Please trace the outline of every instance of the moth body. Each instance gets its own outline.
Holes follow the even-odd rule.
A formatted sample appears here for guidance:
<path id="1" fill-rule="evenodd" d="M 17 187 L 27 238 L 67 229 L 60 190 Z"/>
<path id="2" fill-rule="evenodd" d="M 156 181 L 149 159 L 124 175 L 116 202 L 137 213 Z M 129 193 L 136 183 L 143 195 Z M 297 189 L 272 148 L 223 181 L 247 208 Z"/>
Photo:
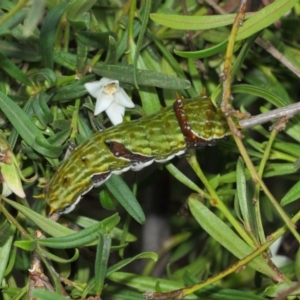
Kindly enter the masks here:
<path id="1" fill-rule="evenodd" d="M 45 189 L 45 199 L 50 207 L 50 214 L 55 212 L 68 213 L 74 209 L 80 198 L 92 188 L 102 185 L 113 174 L 120 174 L 129 170 L 138 171 L 154 162 L 163 163 L 168 161 L 174 157 L 184 154 L 188 148 L 202 148 L 208 145 L 214 145 L 217 140 L 229 134 L 227 123 L 221 111 L 213 106 L 209 98 L 198 98 L 190 100 L 177 99 L 172 107 L 167 107 L 155 114 L 130 122 L 126 122 L 97 133 L 74 150 L 67 159 L 60 166 Z"/>

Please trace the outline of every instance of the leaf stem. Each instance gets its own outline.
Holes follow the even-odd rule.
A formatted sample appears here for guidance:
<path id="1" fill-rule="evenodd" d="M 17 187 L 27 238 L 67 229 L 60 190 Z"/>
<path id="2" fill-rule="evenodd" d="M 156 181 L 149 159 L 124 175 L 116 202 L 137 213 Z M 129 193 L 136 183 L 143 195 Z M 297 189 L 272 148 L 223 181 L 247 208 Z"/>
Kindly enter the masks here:
<path id="1" fill-rule="evenodd" d="M 257 247 L 256 246 L 250 236 L 249 236 L 241 225 L 234 217 L 220 198 L 216 192 L 212 187 L 202 171 L 202 170 L 196 159 L 195 155 L 191 155 L 190 157 L 187 157 L 187 160 L 190 165 L 205 187 L 208 191 L 211 197 L 212 198 L 209 198 L 211 205 L 219 209 L 224 215 L 239 234 L 247 243 L 251 248 L 255 249 Z"/>
<path id="2" fill-rule="evenodd" d="M 253 181 L 259 184 L 279 214 L 285 222 L 288 227 L 300 244 L 300 237 L 296 230 L 294 225 L 291 221 L 290 219 L 281 207 L 269 190 L 258 174 L 251 160 L 248 155 L 244 146 L 241 140 L 237 135 L 233 134 L 233 137 L 238 147 L 247 167 L 249 170 L 251 174 L 252 178 Z M 230 128 L 235 126 L 231 118 L 228 118 L 228 122 L 230 123 Z"/>
<path id="3" fill-rule="evenodd" d="M 255 202 L 254 209 L 256 217 L 257 227 L 259 239 L 262 244 L 266 242 L 263 226 L 261 217 L 260 206 L 260 196 L 259 198 L 260 192 L 260 186 L 256 183 L 255 188 L 254 197 L 253 197 Z M 264 150 L 264 153 L 259 166 L 258 172 L 258 176 L 262 179 L 264 168 L 265 170 L 266 163 L 269 157 L 272 146 L 274 141 L 277 134 L 277 130 L 272 130 L 267 146 Z"/>

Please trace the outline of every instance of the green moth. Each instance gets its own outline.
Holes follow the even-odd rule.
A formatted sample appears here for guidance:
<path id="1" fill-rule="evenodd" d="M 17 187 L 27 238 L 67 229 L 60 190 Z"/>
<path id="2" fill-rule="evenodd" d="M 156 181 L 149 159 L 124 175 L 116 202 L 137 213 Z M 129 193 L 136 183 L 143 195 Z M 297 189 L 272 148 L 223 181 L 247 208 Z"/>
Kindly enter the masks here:
<path id="1" fill-rule="evenodd" d="M 164 108 L 156 114 L 150 115 L 131 122 L 126 122 L 97 133 L 74 150 L 66 160 L 62 163 L 45 189 L 45 199 L 50 207 L 50 214 L 56 212 L 60 214 L 68 213 L 74 209 L 80 198 L 92 188 L 102 185 L 113 174 L 120 174 L 128 170 L 138 171 L 154 162 L 164 163 L 176 156 L 182 155 L 189 149 L 215 145 L 217 141 L 230 133 L 226 120 L 221 110 L 213 105 L 210 99 L 206 97 L 199 97 L 191 99 L 177 99 L 172 106 Z"/>

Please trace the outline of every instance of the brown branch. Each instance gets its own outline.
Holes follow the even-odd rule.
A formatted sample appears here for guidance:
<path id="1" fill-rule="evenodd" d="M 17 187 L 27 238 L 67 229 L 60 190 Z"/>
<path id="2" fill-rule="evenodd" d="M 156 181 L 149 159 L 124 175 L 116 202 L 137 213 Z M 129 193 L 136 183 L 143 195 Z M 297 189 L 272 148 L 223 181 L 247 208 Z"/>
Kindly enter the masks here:
<path id="1" fill-rule="evenodd" d="M 266 41 L 265 42 L 262 38 L 258 37 L 255 42 L 264 49 L 268 52 L 276 59 L 279 61 L 292 72 L 298 77 L 300 78 L 300 70 L 292 64 L 293 63 L 289 61 L 284 54 L 278 51 L 270 42 Z"/>
<path id="2" fill-rule="evenodd" d="M 300 113 L 300 103 L 295 103 L 290 105 L 272 110 L 268 112 L 260 114 L 256 116 L 251 117 L 247 119 L 244 119 L 239 121 L 239 125 L 243 128 L 250 128 L 270 121 L 275 119 L 279 119 L 283 117 L 287 118 L 288 119 L 294 116 L 295 115 Z"/>

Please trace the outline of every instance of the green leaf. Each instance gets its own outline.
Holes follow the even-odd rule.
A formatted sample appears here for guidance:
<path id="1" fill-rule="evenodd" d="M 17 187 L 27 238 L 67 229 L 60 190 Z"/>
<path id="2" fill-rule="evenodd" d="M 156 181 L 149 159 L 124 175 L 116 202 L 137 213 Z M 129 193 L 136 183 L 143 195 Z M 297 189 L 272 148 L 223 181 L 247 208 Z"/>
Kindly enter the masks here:
<path id="1" fill-rule="evenodd" d="M 171 175 L 177 179 L 179 181 L 188 187 L 192 190 L 199 193 L 201 190 L 198 186 L 185 175 L 177 168 L 171 163 L 167 163 L 165 166 L 165 168 L 169 171 Z"/>
<path id="2" fill-rule="evenodd" d="M 0 53 L 0 60 L 1 62 L 0 67 L 6 72 L 13 78 L 28 86 L 32 86 L 32 84 L 31 82 L 23 72 L 9 59 L 4 55 Z"/>
<path id="3" fill-rule="evenodd" d="M 38 289 L 34 289 L 32 293 L 33 296 L 38 299 L 43 300 L 54 300 L 52 299 L 59 300 L 65 300 L 66 298 L 64 296 L 57 293 L 46 290 Z"/>
<path id="4" fill-rule="evenodd" d="M 62 145 L 70 136 L 70 134 L 72 130 L 71 128 L 67 128 L 48 138 L 48 142 L 53 145 L 58 146 Z"/>
<path id="5" fill-rule="evenodd" d="M 154 87 L 148 86 L 142 86 L 144 87 L 140 87 L 138 91 L 139 93 L 140 99 L 141 97 L 142 106 L 146 115 L 150 115 L 158 112 L 161 108 L 159 98 Z"/>
<path id="6" fill-rule="evenodd" d="M 99 194 L 100 202 L 103 208 L 107 210 L 116 210 L 117 206 L 117 204 L 111 196 L 111 194 L 106 190 L 108 189 L 102 189 Z"/>
<path id="7" fill-rule="evenodd" d="M 116 264 L 112 266 L 107 269 L 107 276 L 111 275 L 112 274 L 117 271 L 126 266 L 132 262 L 139 259 L 150 259 L 156 262 L 158 258 L 158 256 L 156 253 L 152 252 L 143 252 L 133 257 L 121 260 L 121 261 Z"/>
<path id="8" fill-rule="evenodd" d="M 145 223 L 145 216 L 143 211 L 140 205 L 135 197 L 132 192 L 120 177 L 113 174 L 109 180 L 105 182 L 105 184 L 108 189 L 112 194 L 125 209 L 137 222 L 141 224 Z"/>
<path id="9" fill-rule="evenodd" d="M 236 172 L 237 192 L 238 199 L 239 205 L 243 219 L 245 228 L 247 232 L 251 232 L 252 230 L 251 226 L 250 219 L 251 214 L 249 208 L 249 201 L 251 201 L 251 197 L 250 200 L 247 196 L 247 189 L 245 171 L 244 163 L 241 157 L 239 157 L 237 164 Z"/>
<path id="10" fill-rule="evenodd" d="M 7 19 L 5 23 L 1 24 L 0 31 L 0 35 L 11 34 L 13 28 L 17 27 L 19 24 L 23 23 L 27 13 L 27 9 L 23 9 L 19 11 L 12 15 L 11 15 L 9 19 Z M 1 5 L 1 9 L 3 8 Z M 11 7 L 9 10 L 12 9 Z M 15 5 L 14 3 L 13 5 Z"/>
<path id="11" fill-rule="evenodd" d="M 110 35 L 108 38 L 108 46 L 107 53 L 104 64 L 107 65 L 114 64 L 116 62 L 117 48 L 117 44 L 116 39 L 112 36 Z"/>
<path id="12" fill-rule="evenodd" d="M 139 259 L 152 259 L 153 261 L 157 261 L 158 257 L 156 253 L 150 252 L 143 252 L 145 253 L 141 253 L 133 257 L 125 259 L 112 266 L 107 269 L 106 276 L 107 277 L 114 273 L 120 269 L 126 266 L 132 262 Z M 87 295 L 91 289 L 92 290 L 95 286 L 95 278 L 93 278 L 86 287 L 83 293 L 83 295 Z"/>
<path id="13" fill-rule="evenodd" d="M 280 203 L 283 206 L 293 202 L 299 199 L 300 197 L 300 181 L 298 181 L 285 195 L 281 200 Z"/>
<path id="14" fill-rule="evenodd" d="M 72 53 L 56 50 L 54 48 L 53 54 L 53 58 L 55 62 L 55 63 L 68 69 L 68 70 L 75 71 L 76 67 L 76 55 L 75 55 Z"/>
<path id="15" fill-rule="evenodd" d="M 13 125 L 20 135 L 28 145 L 38 152 L 47 156 L 55 158 L 61 153 L 62 148 L 55 147 L 51 146 L 38 128 L 33 124 L 31 120 L 17 104 L 4 94 L 0 91 L 0 107 L 10 121 Z"/>
<path id="16" fill-rule="evenodd" d="M 42 58 L 43 63 L 46 68 L 53 69 L 53 49 L 56 30 L 62 16 L 70 4 L 67 2 L 62 2 L 49 11 L 43 21 L 42 26 L 40 32 L 40 50 Z"/>
<path id="17" fill-rule="evenodd" d="M 140 85 L 159 87 L 167 89 L 176 89 L 174 90 L 186 89 L 190 87 L 190 82 L 177 77 L 148 70 L 144 70 L 138 69 L 137 72 L 137 84 Z M 124 82 L 134 84 L 133 69 L 132 65 L 125 66 L 117 65 L 101 65 L 97 64 L 93 68 L 93 72 L 104 77 L 111 78 Z"/>
<path id="18" fill-rule="evenodd" d="M 41 57 L 39 53 L 38 52 L 38 48 L 31 44 L 32 45 L 25 45 L 21 43 L 13 42 L 8 42 L 4 40 L 2 40 L 0 46 L 0 51 L 4 56 L 20 59 L 24 61 L 31 62 L 33 62 L 40 61 Z"/>
<path id="19" fill-rule="evenodd" d="M 2 199 L 17 210 L 19 211 L 32 221 L 40 228 L 46 233 L 52 236 L 57 237 L 68 235 L 76 233 L 76 231 L 70 229 L 41 215 L 41 214 L 37 213 L 29 208 L 18 203 L 5 198 Z"/>
<path id="20" fill-rule="evenodd" d="M 47 124 L 52 122 L 53 120 L 53 115 L 50 109 L 47 104 L 48 100 L 49 100 L 50 96 L 44 93 L 40 93 L 32 97 L 33 98 L 32 105 L 35 113 L 40 122 L 46 127 Z"/>
<path id="21" fill-rule="evenodd" d="M 106 234 L 110 232 L 119 222 L 120 218 L 117 213 L 105 219 L 90 227 L 84 229 L 77 233 L 66 236 L 55 238 L 46 238 L 37 240 L 37 243 L 47 247 L 61 249 L 65 249 L 83 246 L 88 246 L 95 241 L 98 237 L 98 233 Z"/>
<path id="22" fill-rule="evenodd" d="M 74 219 L 74 223 L 76 220 L 76 224 L 84 228 L 91 226 L 97 223 L 98 221 L 82 216 L 76 216 L 76 219 Z M 113 239 L 121 240 L 121 238 L 124 238 L 123 234 L 123 230 L 119 229 L 120 228 L 115 227 L 110 233 Z M 129 233 L 127 233 L 125 238 L 124 241 L 125 242 L 134 242 L 138 239 L 135 236 Z M 72 220 L 72 216 L 70 215 L 71 218 Z"/>
<path id="23" fill-rule="evenodd" d="M 109 40 L 111 37 L 114 41 L 116 39 L 116 35 L 115 33 L 110 31 L 106 32 L 97 32 L 85 31 L 81 31 L 76 34 L 76 35 L 79 41 L 80 41 L 84 44 L 90 47 L 93 47 L 98 49 L 107 49 L 109 46 Z"/>
<path id="24" fill-rule="evenodd" d="M 108 276 L 108 279 L 119 284 L 122 284 L 129 287 L 133 288 L 142 292 L 149 291 L 157 291 L 157 290 L 166 292 L 176 290 L 184 287 L 183 284 L 178 282 L 159 278 L 159 279 L 148 276 L 143 276 L 130 273 L 122 272 L 115 272 Z M 194 300 L 199 300 L 199 297 L 194 295 L 188 295 L 183 299 Z"/>
<path id="25" fill-rule="evenodd" d="M 45 6 L 45 0 L 33 0 L 30 5 L 27 14 L 25 21 L 24 19 L 23 34 L 26 38 L 27 37 L 33 34 L 33 32 L 40 21 L 43 17 Z"/>
<path id="26" fill-rule="evenodd" d="M 258 86 L 249 85 L 245 84 L 240 84 L 238 85 L 233 85 L 232 88 L 232 93 L 243 93 L 257 96 L 262 98 L 273 104 L 274 106 L 279 107 L 285 106 L 287 104 L 283 99 L 279 97 L 275 94 L 267 90 Z"/>
<path id="27" fill-rule="evenodd" d="M 69 259 L 65 259 L 57 256 L 47 251 L 43 248 L 41 247 L 39 250 L 42 254 L 50 260 L 54 261 L 61 264 L 68 264 L 75 261 L 79 258 L 80 254 L 79 250 L 77 249 L 75 249 L 75 252 L 73 256 Z"/>
<path id="28" fill-rule="evenodd" d="M 220 219 L 214 214 L 204 205 L 196 198 L 190 197 L 188 203 L 192 214 L 201 227 L 219 243 L 238 258 L 242 259 L 254 251 L 254 249 L 252 249 L 230 228 Z M 259 256 L 249 263 L 249 266 L 262 273 L 275 278 L 277 277 L 276 271 L 272 269 L 264 259 L 260 256 Z"/>
<path id="29" fill-rule="evenodd" d="M 0 231 L 0 246 L 1 244 L 0 251 L 0 262 L 1 260 L 0 267 L 0 282 L 2 282 L 3 276 L 4 278 L 6 268 L 12 251 L 12 244 L 14 239 L 14 235 L 16 230 L 15 226 L 6 222 L 1 226 Z"/>
<path id="30" fill-rule="evenodd" d="M 57 81 L 57 77 L 55 73 L 55 72 L 48 68 L 45 68 L 41 69 L 32 75 L 32 78 L 35 85 L 40 86 L 46 87 L 47 89 L 52 87 L 56 85 Z"/>
<path id="31" fill-rule="evenodd" d="M 193 16 L 177 15 L 165 14 L 153 13 L 149 15 L 153 21 L 161 25 L 171 28 L 181 30 L 203 30 L 221 27 L 233 24 L 234 20 L 235 20 L 236 14 L 219 15 L 203 16 Z M 250 17 L 247 13 L 246 18 Z"/>
<path id="32" fill-rule="evenodd" d="M 97 1 L 98 0 L 75 0 L 69 7 L 66 14 L 69 22 L 76 31 L 83 30 L 87 29 L 85 17 L 86 16 L 86 12 L 90 10 Z"/>
<path id="33" fill-rule="evenodd" d="M 55 158 L 59 157 L 61 155 L 62 151 L 64 148 L 64 146 L 60 146 L 52 145 L 48 142 L 48 140 L 44 138 L 44 135 L 43 138 L 37 137 L 35 141 L 35 144 L 32 146 L 34 150 L 46 156 L 46 157 Z"/>
<path id="34" fill-rule="evenodd" d="M 221 27 L 232 24 L 235 18 L 236 14 L 232 14 L 216 16 L 217 15 L 209 16 L 191 16 L 159 14 L 150 14 L 151 19 L 156 22 L 167 27 L 182 30 L 203 30 Z M 297 0 L 277 0 L 260 10 L 254 14 L 248 15 L 247 19 L 239 29 L 237 34 L 236 41 L 244 39 L 269 26 L 284 15 L 287 12 L 297 3 Z"/>
<path id="35" fill-rule="evenodd" d="M 52 97 L 51 101 L 58 101 L 62 103 L 65 102 L 81 97 L 87 94 L 88 93 L 84 86 L 84 84 L 92 80 L 94 80 L 95 76 L 93 75 L 88 75 L 72 83 L 62 87 L 57 88 L 54 92 L 55 92 L 54 96 Z"/>
<path id="36" fill-rule="evenodd" d="M 212 56 L 219 53 L 225 49 L 227 45 L 227 40 L 224 41 L 216 45 L 202 50 L 194 51 L 180 51 L 175 49 L 174 52 L 179 56 L 192 59 L 193 58 L 204 58 Z"/>
<path id="37" fill-rule="evenodd" d="M 266 6 L 253 15 L 247 20 L 243 24 L 239 29 L 237 34 L 236 41 L 242 40 L 269 26 L 282 17 L 286 13 L 295 6 L 298 1 L 296 0 L 277 0 L 272 3 Z"/>
<path id="38" fill-rule="evenodd" d="M 297 2 L 297 0 L 277 0 L 257 12 L 247 19 L 239 29 L 236 37 L 236 41 L 242 40 L 247 38 L 251 36 L 274 23 L 274 22 L 280 18 L 294 6 Z M 197 19 L 201 26 L 205 29 L 209 29 L 217 27 L 220 27 L 218 23 L 213 23 L 213 19 L 219 16 L 204 16 L 200 17 L 190 16 L 185 16 L 185 23 L 181 25 L 176 24 L 175 20 L 176 16 L 171 17 L 167 15 L 159 15 L 159 18 L 164 18 L 164 23 L 168 22 L 169 27 L 174 26 L 181 26 L 183 30 L 192 30 L 187 26 L 192 25 L 188 21 L 189 17 L 191 23 L 195 23 Z M 192 58 L 202 58 L 210 56 L 218 53 L 224 49 L 229 39 L 226 39 L 225 41 L 215 46 L 208 49 L 193 52 L 175 51 L 176 54 L 183 57 Z M 229 18 L 233 15 L 225 15 L 221 17 L 223 17 L 226 21 L 226 17 Z M 221 20 L 223 18 L 218 18 Z"/>
<path id="39" fill-rule="evenodd" d="M 293 163 L 271 163 L 267 165 L 266 166 L 264 173 L 264 177 L 271 177 L 289 174 L 293 174 L 297 172 Z"/>
<path id="40" fill-rule="evenodd" d="M 23 240 L 19 241 L 15 241 L 14 243 L 14 247 L 15 246 L 26 251 L 30 251 L 31 252 L 35 249 L 36 245 L 36 241 L 28 240 Z"/>
<path id="41" fill-rule="evenodd" d="M 99 239 L 97 247 L 96 255 L 95 268 L 95 285 L 96 295 L 101 295 L 102 290 L 104 285 L 104 280 L 105 280 L 108 262 L 110 252 L 111 242 L 111 236 L 109 235 L 105 235 L 99 234 Z"/>

